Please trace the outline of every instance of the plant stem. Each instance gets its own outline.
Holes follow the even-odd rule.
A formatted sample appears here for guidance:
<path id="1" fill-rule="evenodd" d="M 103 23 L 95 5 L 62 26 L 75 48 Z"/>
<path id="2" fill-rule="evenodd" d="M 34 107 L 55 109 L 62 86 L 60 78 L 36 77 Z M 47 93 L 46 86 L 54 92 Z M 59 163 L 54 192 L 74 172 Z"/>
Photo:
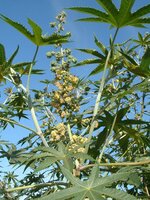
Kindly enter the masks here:
<path id="1" fill-rule="evenodd" d="M 43 135 L 40 127 L 36 116 L 34 107 L 33 106 L 32 100 L 30 94 L 28 94 L 28 92 L 26 88 L 21 84 L 17 87 L 23 88 L 21 89 L 27 94 L 28 102 L 28 106 L 31 113 L 32 118 L 34 123 L 34 125 L 36 129 L 36 131 L 34 131 L 41 139 L 43 143 L 46 147 L 50 147 L 49 146 L 45 139 Z"/>
<path id="2" fill-rule="evenodd" d="M 127 162 L 113 163 L 105 163 L 91 164 L 84 166 L 80 166 L 79 170 L 82 171 L 88 168 L 89 168 L 93 167 L 97 165 L 107 167 L 112 167 L 127 166 L 138 166 L 150 164 L 150 159 L 148 160 L 136 162 Z"/>
<path id="3" fill-rule="evenodd" d="M 67 128 L 70 141 L 72 142 L 73 141 L 72 136 L 71 127 L 70 129 L 70 124 L 67 124 Z"/>
<path id="4" fill-rule="evenodd" d="M 114 35 L 111 46 L 111 51 L 112 49 L 112 48 L 114 44 L 115 40 L 119 30 L 119 28 L 117 28 Z"/>
<path id="5" fill-rule="evenodd" d="M 114 117 L 112 125 L 107 138 L 105 143 L 104 144 L 104 145 L 100 154 L 99 158 L 98 159 L 99 164 L 100 163 L 105 150 L 108 144 L 110 144 L 110 140 L 113 133 L 113 130 L 116 122 L 117 116 L 117 111 L 118 113 L 120 103 L 119 102 L 116 112 L 115 117 Z M 112 139 L 111 143 L 113 141 Z"/>
<path id="6" fill-rule="evenodd" d="M 49 146 L 43 135 L 40 127 L 36 116 L 34 107 L 32 101 L 30 94 L 30 88 L 29 90 L 30 84 L 30 79 L 33 65 L 35 61 L 39 48 L 39 46 L 37 46 L 33 57 L 31 65 L 29 71 L 27 83 L 27 87 L 26 88 L 21 84 L 18 86 L 21 87 L 26 94 L 27 96 L 28 102 L 28 106 L 31 113 L 32 118 L 34 123 L 34 125 L 36 129 L 36 133 L 41 139 L 44 145 L 44 146 L 49 147 Z"/>
<path id="7" fill-rule="evenodd" d="M 32 131 L 34 133 L 36 133 L 36 131 L 28 127 L 13 120 L 8 119 L 3 117 L 0 117 L 0 120 L 11 123 L 26 129 Z"/>
<path id="8" fill-rule="evenodd" d="M 43 135 L 40 127 L 36 116 L 34 107 L 32 101 L 30 94 L 30 88 L 29 90 L 30 84 L 30 79 L 33 65 L 35 61 L 39 48 L 39 46 L 37 46 L 33 58 L 30 68 L 27 82 L 27 87 L 26 92 L 28 100 L 28 106 L 31 113 L 32 118 L 37 132 L 36 133 L 41 139 L 44 145 L 44 146 L 49 147 L 49 146 L 46 140 Z"/>
<path id="9" fill-rule="evenodd" d="M 31 114 L 35 127 L 37 131 L 36 133 L 41 139 L 44 145 L 44 146 L 49 147 L 49 146 L 45 138 L 46 137 L 44 137 L 38 122 L 35 112 L 33 105 L 32 108 L 30 110 Z"/>
<path id="10" fill-rule="evenodd" d="M 96 100 L 94 108 L 93 115 L 90 128 L 89 133 L 89 141 L 91 140 L 93 131 L 94 131 L 95 124 L 95 120 L 99 110 L 99 105 L 101 98 L 103 90 L 105 84 L 106 76 L 106 72 L 108 65 L 109 61 L 112 51 L 113 46 L 118 32 L 119 30 L 119 28 L 117 28 L 114 35 L 110 48 L 110 49 L 107 55 L 106 62 L 105 62 L 103 74 L 102 79 L 100 84 L 99 89 Z M 91 144 L 88 144 L 85 149 L 86 151 L 87 152 L 88 152 L 89 146 Z"/>
<path id="11" fill-rule="evenodd" d="M 106 148 L 109 143 L 111 135 L 112 135 L 113 131 L 116 121 L 117 115 L 115 115 L 112 126 L 111 127 L 110 133 L 108 134 L 108 138 L 107 138 L 105 143 L 100 154 L 99 158 L 98 159 L 99 164 L 100 163 L 102 159 L 102 157 Z"/>
<path id="12" fill-rule="evenodd" d="M 104 70 L 101 83 L 99 89 L 96 100 L 94 109 L 93 114 L 93 115 L 90 128 L 89 133 L 89 141 L 91 140 L 93 131 L 94 131 L 95 123 L 95 119 L 99 110 L 99 104 L 101 99 L 103 88 L 104 88 L 105 80 L 106 71 L 108 64 L 111 53 L 111 51 L 109 51 L 107 57 L 104 68 Z M 89 143 L 86 147 L 86 152 L 88 152 L 89 147 Z"/>
<path id="13" fill-rule="evenodd" d="M 29 89 L 30 85 L 30 79 L 33 66 L 38 52 L 39 48 L 39 46 L 36 46 L 36 49 L 31 63 L 29 71 L 27 83 L 27 88 L 26 86 L 28 94 L 30 93 Z"/>
<path id="14" fill-rule="evenodd" d="M 33 189 L 39 187 L 44 187 L 58 185 L 62 185 L 67 186 L 68 184 L 69 183 L 61 182 L 48 182 L 48 183 L 34 184 L 26 186 L 22 186 L 8 189 L 6 189 L 6 192 L 12 192 L 21 190 L 33 188 Z"/>

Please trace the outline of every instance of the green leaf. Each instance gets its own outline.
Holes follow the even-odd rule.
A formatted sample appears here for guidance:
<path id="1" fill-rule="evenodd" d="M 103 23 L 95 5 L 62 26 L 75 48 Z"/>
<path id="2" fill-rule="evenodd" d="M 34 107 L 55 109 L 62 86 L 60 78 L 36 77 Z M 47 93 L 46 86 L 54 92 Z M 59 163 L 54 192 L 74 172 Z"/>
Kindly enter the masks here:
<path id="1" fill-rule="evenodd" d="M 29 24 L 32 28 L 33 33 L 35 37 L 35 42 L 37 46 L 40 46 L 41 42 L 42 29 L 33 21 L 30 19 L 28 19 L 28 22 Z"/>
<path id="2" fill-rule="evenodd" d="M 126 120 L 124 120 L 119 123 L 122 123 L 124 125 L 135 125 L 138 124 L 136 125 L 141 124 L 149 124 L 149 122 L 144 121 L 140 120 L 128 119 Z"/>
<path id="3" fill-rule="evenodd" d="M 102 72 L 104 68 L 104 64 L 101 64 L 97 66 L 89 75 L 90 76 L 96 75 L 97 74 L 101 72 L 101 70 Z"/>
<path id="4" fill-rule="evenodd" d="M 146 50 L 146 51 L 143 56 L 139 67 L 140 69 L 141 70 L 146 73 L 150 75 L 150 48 L 149 46 Z"/>
<path id="5" fill-rule="evenodd" d="M 99 18 L 90 17 L 88 18 L 82 18 L 75 21 L 89 22 L 100 22 L 107 23 L 107 21 Z"/>
<path id="6" fill-rule="evenodd" d="M 86 65 L 91 64 L 99 63 L 102 61 L 99 59 L 88 59 L 83 61 L 82 61 L 78 63 L 75 65 L 74 66 L 74 67 Z"/>
<path id="7" fill-rule="evenodd" d="M 150 13 L 150 4 L 149 4 L 145 6 L 144 6 L 133 13 L 132 13 L 130 18 L 131 22 L 133 22 L 139 18 L 141 18 L 141 17 L 146 15 Z"/>
<path id="8" fill-rule="evenodd" d="M 109 197 L 113 198 L 117 200 L 130 200 L 128 199 L 133 200 L 137 200 L 137 198 L 122 191 L 117 190 L 109 188 L 105 188 L 103 191 L 104 196 L 105 195 L 109 194 Z"/>
<path id="9" fill-rule="evenodd" d="M 117 8 L 113 3 L 112 0 L 96 0 L 97 3 L 103 8 L 105 12 L 92 8 L 84 7 L 77 7 L 71 8 L 69 9 L 84 13 L 89 14 L 93 16 L 98 16 L 96 17 L 91 17 L 87 18 L 79 19 L 79 21 L 100 22 L 108 23 L 111 27 L 115 27 L 119 29 L 120 28 L 126 26 L 144 27 L 144 24 L 150 23 L 150 18 L 144 18 L 144 16 L 148 14 L 150 9 L 150 5 L 143 6 L 143 7 L 132 13 L 133 12 L 131 12 L 135 2 L 135 0 L 121 0 L 121 4 L 119 10 Z"/>
<path id="10" fill-rule="evenodd" d="M 106 56 L 108 54 L 108 50 L 106 48 L 96 37 L 95 35 L 94 40 L 96 44 L 101 50 Z"/>
<path id="11" fill-rule="evenodd" d="M 35 172 L 37 172 L 44 169 L 48 167 L 54 163 L 58 161 L 63 161 L 64 167 L 69 170 L 72 171 L 73 169 L 73 165 L 71 156 L 64 146 L 62 142 L 58 143 L 58 150 L 55 149 L 50 147 L 39 147 L 35 149 L 34 150 L 35 155 L 31 157 L 28 161 L 29 163 L 32 160 L 36 160 L 40 158 L 43 158 L 43 161 L 39 160 L 39 163 L 36 169 L 35 168 Z M 40 154 L 36 154 L 40 152 Z"/>
<path id="12" fill-rule="evenodd" d="M 135 91 L 144 91 L 145 88 L 148 84 L 149 86 L 150 80 L 148 78 L 146 79 L 140 83 L 134 85 L 130 88 L 127 90 L 121 92 L 116 95 L 117 96 L 112 97 L 110 101 L 113 103 L 117 97 L 118 100 L 129 94 L 133 93 Z"/>
<path id="13" fill-rule="evenodd" d="M 130 15 L 132 7 L 135 1 L 136 0 L 122 0 L 121 3 L 119 11 L 119 16 L 117 17 L 121 20 L 119 20 L 119 24 L 120 28 L 125 22 L 126 24 L 126 20 L 131 17 L 130 16 Z"/>
<path id="14" fill-rule="evenodd" d="M 124 116 L 125 116 L 128 111 L 130 107 L 129 106 L 124 108 L 123 108 L 119 110 L 116 114 L 117 114 L 116 122 L 120 122 Z"/>
<path id="15" fill-rule="evenodd" d="M 133 64 L 133 65 L 138 66 L 137 62 L 130 56 L 128 55 L 124 52 L 123 51 L 122 49 L 121 51 L 119 51 L 125 58 Z"/>
<path id="16" fill-rule="evenodd" d="M 33 33 L 32 33 L 26 28 L 22 25 L 1 14 L 0 13 L 0 18 L 7 23 L 16 29 L 20 32 L 31 41 L 37 46 L 47 45 L 61 43 L 68 42 L 68 38 L 70 37 L 70 33 L 69 33 L 65 35 L 60 35 L 56 34 L 56 33 L 49 36 L 43 36 L 42 34 L 42 30 L 35 22 L 30 19 L 28 19 L 28 22 L 32 29 Z"/>
<path id="17" fill-rule="evenodd" d="M 138 36 L 139 40 L 143 42 L 143 38 L 141 34 L 138 32 Z"/>
<path id="18" fill-rule="evenodd" d="M 12 26 L 24 35 L 25 35 L 28 39 L 33 40 L 33 36 L 34 37 L 31 33 L 31 32 L 27 30 L 24 26 L 16 22 L 1 14 L 0 13 L 0 18 L 4 21 Z"/>
<path id="19" fill-rule="evenodd" d="M 108 15 L 105 13 L 99 10 L 93 8 L 87 7 L 72 7 L 74 8 L 69 8 L 70 10 L 74 10 L 80 12 L 93 15 L 98 17 L 100 20 L 104 20 L 104 21 L 108 19 Z"/>
<path id="20" fill-rule="evenodd" d="M 71 182 L 73 186 L 71 187 L 40 198 L 40 200 L 46 200 L 50 199 L 57 200 L 66 200 L 70 198 L 76 199 L 83 200 L 86 198 L 89 198 L 89 200 L 106 199 L 107 197 L 111 197 L 117 200 L 123 200 L 121 199 L 129 200 L 127 199 L 136 200 L 136 198 L 135 197 L 117 189 L 115 189 L 111 188 L 112 184 L 114 183 L 123 181 L 124 182 L 128 182 L 133 172 L 129 172 L 117 173 L 109 176 L 103 177 L 99 177 L 99 167 L 95 165 L 92 170 L 91 174 L 88 180 L 86 181 L 82 181 L 79 179 L 73 176 L 72 173 L 63 167 L 61 167 L 61 169 L 66 178 Z M 133 183 L 134 185 L 134 181 L 133 179 Z"/>
<path id="21" fill-rule="evenodd" d="M 116 20 L 118 15 L 118 11 L 114 4 L 113 4 L 112 0 L 106 0 L 108 1 L 104 0 L 96 0 L 98 4 L 102 6 L 102 7 L 108 14 L 110 16 L 111 22 L 114 26 L 117 26 L 117 21 Z"/>
<path id="22" fill-rule="evenodd" d="M 49 167 L 58 160 L 56 159 L 58 158 L 48 157 L 46 159 L 42 161 L 38 167 L 36 167 L 36 169 L 34 171 L 35 173 L 48 168 Z"/>
<path id="23" fill-rule="evenodd" d="M 5 49 L 3 45 L 1 43 L 0 46 L 0 65 L 1 65 L 6 62 Z"/>
<path id="24" fill-rule="evenodd" d="M 121 51 L 123 50 L 119 51 L 126 59 L 124 59 L 125 67 L 127 67 L 128 70 L 137 75 L 145 77 L 149 77 L 150 75 L 150 67 L 149 69 L 150 63 L 150 48 L 147 48 L 146 52 L 145 53 L 142 58 L 141 64 L 139 66 L 136 62 L 132 57 L 128 55 L 125 52 Z"/>
<path id="25" fill-rule="evenodd" d="M 78 50 L 82 52 L 83 52 L 93 55 L 102 59 L 106 58 L 105 57 L 97 51 L 92 49 L 76 49 Z"/>
<path id="26" fill-rule="evenodd" d="M 147 35 L 143 36 L 139 33 L 138 34 L 138 39 L 140 40 L 132 40 L 142 46 L 149 46 L 150 44 L 150 34 L 145 34 Z"/>
<path id="27" fill-rule="evenodd" d="M 19 50 L 19 45 L 17 48 L 8 60 L 7 63 L 8 66 L 12 65 L 12 63 Z"/>
<path id="28" fill-rule="evenodd" d="M 137 27 L 146 28 L 143 24 L 149 24 L 150 22 L 150 18 L 143 18 L 139 19 L 133 20 L 133 23 L 131 20 L 128 24 L 129 26 L 133 26 Z"/>

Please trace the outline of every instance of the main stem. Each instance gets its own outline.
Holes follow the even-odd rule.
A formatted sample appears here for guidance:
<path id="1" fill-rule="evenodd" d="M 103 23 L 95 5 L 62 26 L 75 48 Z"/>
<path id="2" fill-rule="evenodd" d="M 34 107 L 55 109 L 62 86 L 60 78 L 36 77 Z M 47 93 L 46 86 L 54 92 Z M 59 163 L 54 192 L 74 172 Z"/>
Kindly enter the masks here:
<path id="1" fill-rule="evenodd" d="M 27 87 L 26 91 L 28 100 L 28 106 L 31 113 L 32 119 L 33 119 L 34 125 L 36 129 L 36 133 L 41 139 L 44 145 L 44 146 L 49 147 L 49 146 L 42 132 L 38 121 L 36 115 L 34 107 L 32 101 L 30 94 L 30 80 L 32 69 L 33 66 L 39 49 L 39 45 L 38 47 L 37 45 L 35 53 L 33 57 L 32 62 L 30 67 L 29 72 L 27 83 Z"/>
<path id="2" fill-rule="evenodd" d="M 114 35 L 110 48 L 109 52 L 108 52 L 104 68 L 102 79 L 100 82 L 101 82 L 99 88 L 99 89 L 96 100 L 95 105 L 93 112 L 93 115 L 91 124 L 89 132 L 89 141 L 91 140 L 93 131 L 94 131 L 95 125 L 95 120 L 99 110 L 99 105 L 101 98 L 103 90 L 105 84 L 106 76 L 106 69 L 107 71 L 109 61 L 111 54 L 113 46 L 114 43 L 118 32 L 119 28 L 117 28 Z M 89 147 L 90 143 L 86 146 L 86 152 L 88 152 Z"/>

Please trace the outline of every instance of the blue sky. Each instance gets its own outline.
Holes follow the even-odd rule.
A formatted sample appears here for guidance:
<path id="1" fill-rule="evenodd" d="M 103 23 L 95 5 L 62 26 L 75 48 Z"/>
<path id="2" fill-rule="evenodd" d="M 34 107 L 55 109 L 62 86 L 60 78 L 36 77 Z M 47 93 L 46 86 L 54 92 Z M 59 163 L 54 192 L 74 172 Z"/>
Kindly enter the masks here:
<path id="1" fill-rule="evenodd" d="M 98 8 L 99 7 L 95 0 L 27 0 L 23 1 L 19 0 L 1 0 L 0 13 L 10 18 L 23 24 L 29 28 L 27 22 L 27 18 L 31 18 L 33 20 L 42 27 L 44 34 L 53 33 L 49 25 L 50 22 L 55 20 L 55 16 L 61 11 L 65 8 L 76 6 L 86 6 Z M 109 30 L 108 25 L 102 24 L 89 23 L 75 22 L 75 20 L 86 15 L 80 14 L 73 11 L 66 10 L 68 16 L 67 19 L 67 23 L 64 30 L 72 32 L 72 38 L 70 38 L 74 41 L 67 45 L 67 46 L 71 48 L 75 57 L 79 60 L 84 60 L 87 56 L 76 51 L 75 48 L 96 48 L 94 44 L 93 39 L 94 33 L 97 37 L 97 38 L 107 45 L 109 40 L 109 35 L 113 34 L 114 30 Z M 0 20 L 0 42 L 5 46 L 7 58 L 12 54 L 18 45 L 20 46 L 19 52 L 14 62 L 31 61 L 35 49 L 34 45 L 18 32 L 7 24 Z M 9 130 L 4 130 L 2 134 L 2 138 L 16 143 L 18 139 L 20 139 L 29 133 L 17 127 L 13 130 L 10 126 Z M 122 29 L 116 41 L 120 42 L 124 41 L 130 37 L 137 37 L 137 32 L 139 31 L 143 33 L 149 30 L 147 29 L 140 29 L 128 27 Z M 37 59 L 37 68 L 41 68 L 45 70 L 49 69 L 49 65 L 50 61 L 46 57 L 46 52 L 52 48 L 50 47 L 42 47 L 39 52 Z M 90 65 L 85 68 L 81 68 L 83 67 L 72 69 L 73 73 L 78 75 L 82 77 L 87 75 L 90 71 Z M 134 9 L 138 8 L 145 5 L 149 3 L 149 0 L 137 0 Z M 32 80 L 31 89 L 38 84 L 39 88 L 40 86 L 38 82 L 41 77 L 37 77 L 33 76 Z M 46 78 L 50 77 L 50 73 L 46 73 Z M 3 94 L 3 88 L 0 88 L 0 93 Z M 22 122 L 29 124 L 28 120 Z M 118 4 L 119 0 L 113 1 Z M 3 99 L 1 99 L 0 103 L 3 103 Z"/>

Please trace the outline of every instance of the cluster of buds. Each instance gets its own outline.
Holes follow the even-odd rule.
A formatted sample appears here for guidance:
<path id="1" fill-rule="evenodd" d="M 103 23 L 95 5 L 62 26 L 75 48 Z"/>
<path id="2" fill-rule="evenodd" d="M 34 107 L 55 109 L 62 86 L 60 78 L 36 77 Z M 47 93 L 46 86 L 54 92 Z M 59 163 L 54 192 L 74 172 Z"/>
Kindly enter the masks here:
<path id="1" fill-rule="evenodd" d="M 84 136 L 73 135 L 72 138 L 72 140 L 69 146 L 68 147 L 68 151 L 75 153 L 84 153 L 85 151 L 85 147 L 84 147 L 88 141 L 88 138 L 82 137 Z"/>
<path id="2" fill-rule="evenodd" d="M 63 11 L 57 16 L 56 17 L 57 22 L 51 22 L 50 25 L 52 28 L 56 28 L 57 32 L 60 32 L 64 30 L 63 24 L 66 22 L 66 13 Z"/>
<path id="3" fill-rule="evenodd" d="M 61 140 L 64 140 L 66 137 L 66 130 L 67 132 L 66 127 L 64 124 L 65 123 L 60 123 L 56 125 L 51 132 L 50 137 L 50 141 L 54 141 L 57 142 Z"/>

